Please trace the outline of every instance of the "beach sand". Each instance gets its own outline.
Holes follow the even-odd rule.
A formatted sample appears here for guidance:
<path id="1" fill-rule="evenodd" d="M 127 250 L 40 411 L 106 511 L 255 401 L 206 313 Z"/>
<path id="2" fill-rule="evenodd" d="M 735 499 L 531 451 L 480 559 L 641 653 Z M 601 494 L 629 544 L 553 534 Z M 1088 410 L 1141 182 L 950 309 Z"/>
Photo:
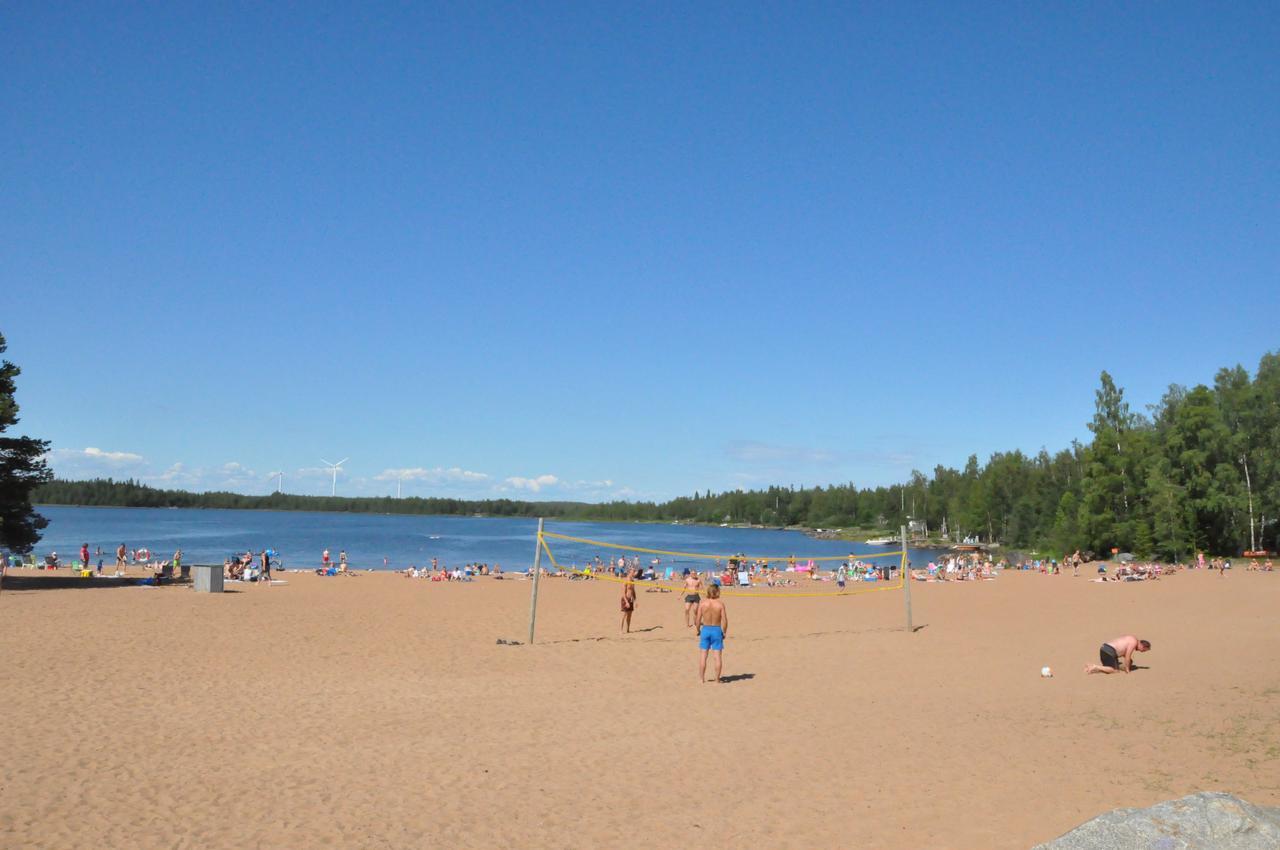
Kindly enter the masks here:
<path id="1" fill-rule="evenodd" d="M 901 593 L 814 599 L 731 599 L 726 684 L 698 684 L 695 645 L 677 595 L 639 592 L 634 635 L 618 637 L 618 586 L 601 582 L 542 581 L 536 646 L 496 644 L 526 638 L 530 584 L 515 580 L 438 584 L 383 573 L 336 579 L 289 573 L 285 586 L 230 585 L 234 592 L 208 596 L 182 587 L 5 591 L 0 597 L 0 848 L 80 848 L 721 847 L 1028 848 L 1116 806 L 1143 806 L 1199 790 L 1223 790 L 1261 804 L 1280 805 L 1280 574 L 1181 573 L 1158 582 L 1100 585 L 1081 577 L 1005 573 L 995 582 L 912 585 L 917 633 L 906 634 Z M 1102 641 L 1131 630 L 1155 643 L 1130 676 L 1083 676 Z"/>

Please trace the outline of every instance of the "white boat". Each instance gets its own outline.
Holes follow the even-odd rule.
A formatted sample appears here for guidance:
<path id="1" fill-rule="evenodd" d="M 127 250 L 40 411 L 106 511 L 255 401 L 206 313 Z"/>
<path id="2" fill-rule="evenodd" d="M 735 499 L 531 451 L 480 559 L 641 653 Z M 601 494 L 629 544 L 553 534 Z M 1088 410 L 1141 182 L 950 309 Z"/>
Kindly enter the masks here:
<path id="1" fill-rule="evenodd" d="M 898 542 L 896 538 L 876 538 L 866 540 L 865 543 L 869 545 L 887 546 L 896 544 Z"/>

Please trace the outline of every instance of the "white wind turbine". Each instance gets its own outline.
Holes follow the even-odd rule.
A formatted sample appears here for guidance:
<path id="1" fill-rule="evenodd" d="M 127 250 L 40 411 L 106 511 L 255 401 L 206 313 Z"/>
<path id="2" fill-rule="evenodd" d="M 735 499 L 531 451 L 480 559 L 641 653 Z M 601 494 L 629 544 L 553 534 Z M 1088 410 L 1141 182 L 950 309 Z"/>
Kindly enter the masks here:
<path id="1" fill-rule="evenodd" d="M 402 483 L 404 479 L 405 474 L 403 470 L 397 471 L 397 499 L 401 498 Z"/>
<path id="2" fill-rule="evenodd" d="M 277 486 L 275 492 L 280 493 L 282 492 L 283 471 L 277 471 L 269 474 L 269 477 L 277 477 Z"/>
<path id="3" fill-rule="evenodd" d="M 337 463 L 331 463 L 321 457 L 321 461 L 329 468 L 332 473 L 332 488 L 331 495 L 336 497 L 336 479 L 341 465 L 349 460 L 349 458 L 345 458 Z"/>

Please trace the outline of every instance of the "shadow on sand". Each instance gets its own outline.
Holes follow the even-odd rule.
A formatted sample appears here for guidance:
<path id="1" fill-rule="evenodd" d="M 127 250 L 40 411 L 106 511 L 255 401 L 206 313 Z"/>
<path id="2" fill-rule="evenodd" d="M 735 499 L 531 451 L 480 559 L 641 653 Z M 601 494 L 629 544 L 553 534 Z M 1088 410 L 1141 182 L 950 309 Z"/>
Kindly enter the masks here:
<path id="1" fill-rule="evenodd" d="M 756 674 L 752 673 L 743 673 L 741 674 L 737 674 L 722 676 L 720 680 L 720 684 L 751 680 L 755 678 Z"/>
<path id="2" fill-rule="evenodd" d="M 149 586 L 150 578 L 138 577 L 116 578 L 83 578 L 75 576 L 43 576 L 15 575 L 11 573 L 3 577 L 2 591 L 63 590 L 75 590 Z M 180 583 L 167 580 L 162 586 L 168 587 Z"/>

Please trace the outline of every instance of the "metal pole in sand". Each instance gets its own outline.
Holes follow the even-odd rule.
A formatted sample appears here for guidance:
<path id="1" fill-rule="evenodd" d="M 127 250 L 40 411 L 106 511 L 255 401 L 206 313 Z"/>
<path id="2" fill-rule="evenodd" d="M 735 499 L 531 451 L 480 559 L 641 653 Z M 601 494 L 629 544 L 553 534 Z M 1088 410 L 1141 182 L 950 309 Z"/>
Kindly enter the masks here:
<path id="1" fill-rule="evenodd" d="M 900 571 L 904 582 L 904 594 L 906 614 L 906 628 L 909 633 L 913 633 L 912 607 L 910 585 L 911 580 L 909 562 L 907 556 L 907 526 L 900 526 L 900 540 L 903 552 Z"/>
<path id="2" fill-rule="evenodd" d="M 533 579 L 529 620 L 528 642 L 531 646 L 534 641 L 535 626 L 540 570 L 540 562 L 542 547 L 544 519 L 539 517 L 535 548 L 535 557 L 533 567 Z"/>

